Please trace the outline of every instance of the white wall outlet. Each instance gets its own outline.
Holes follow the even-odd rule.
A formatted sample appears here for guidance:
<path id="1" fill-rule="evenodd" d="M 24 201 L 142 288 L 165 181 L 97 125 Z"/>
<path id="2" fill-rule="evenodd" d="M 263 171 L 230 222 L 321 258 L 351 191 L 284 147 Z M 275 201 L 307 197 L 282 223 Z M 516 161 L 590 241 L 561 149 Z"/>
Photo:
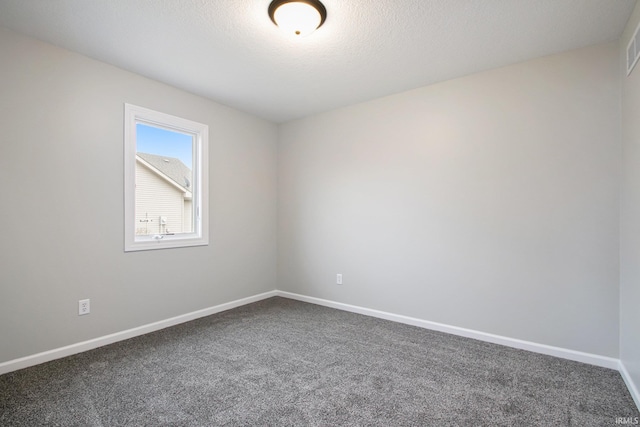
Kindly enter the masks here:
<path id="1" fill-rule="evenodd" d="M 342 274 L 337 274 L 336 279 L 336 284 L 341 285 L 343 284 L 343 279 Z"/>
<path id="2" fill-rule="evenodd" d="M 90 299 L 85 299 L 83 300 L 79 300 L 78 316 L 79 315 L 85 315 L 90 313 Z"/>

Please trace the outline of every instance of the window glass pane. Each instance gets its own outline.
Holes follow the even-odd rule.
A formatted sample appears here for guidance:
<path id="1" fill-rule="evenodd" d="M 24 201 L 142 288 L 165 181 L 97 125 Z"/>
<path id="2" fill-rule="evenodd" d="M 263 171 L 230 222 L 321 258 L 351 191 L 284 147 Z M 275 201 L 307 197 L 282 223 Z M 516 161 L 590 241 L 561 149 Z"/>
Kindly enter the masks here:
<path id="1" fill-rule="evenodd" d="M 194 232 L 194 212 L 193 208 L 194 180 L 194 135 L 158 127 L 143 123 L 136 123 L 135 208 L 135 236 L 162 235 L 173 235 Z"/>
<path id="2" fill-rule="evenodd" d="M 130 104 L 125 104 L 124 149 L 124 252 L 208 245 L 208 125 Z"/>

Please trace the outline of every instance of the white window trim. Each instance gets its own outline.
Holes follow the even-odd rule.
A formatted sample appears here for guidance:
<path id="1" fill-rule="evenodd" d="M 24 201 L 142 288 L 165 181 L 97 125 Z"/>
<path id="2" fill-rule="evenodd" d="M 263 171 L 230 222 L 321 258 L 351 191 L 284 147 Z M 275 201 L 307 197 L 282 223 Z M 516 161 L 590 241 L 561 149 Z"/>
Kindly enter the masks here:
<path id="1" fill-rule="evenodd" d="M 627 76 L 629 76 L 633 70 L 637 63 L 640 58 L 640 23 L 639 23 L 630 40 L 627 46 L 626 53 L 627 72 Z"/>
<path id="2" fill-rule="evenodd" d="M 209 245 L 208 199 L 208 126 L 200 123 L 141 107 L 125 103 L 124 144 L 124 252 Z M 141 123 L 170 130 L 194 135 L 195 146 L 193 164 L 193 196 L 194 232 L 171 235 L 136 236 L 135 209 L 136 134 L 136 123 Z"/>

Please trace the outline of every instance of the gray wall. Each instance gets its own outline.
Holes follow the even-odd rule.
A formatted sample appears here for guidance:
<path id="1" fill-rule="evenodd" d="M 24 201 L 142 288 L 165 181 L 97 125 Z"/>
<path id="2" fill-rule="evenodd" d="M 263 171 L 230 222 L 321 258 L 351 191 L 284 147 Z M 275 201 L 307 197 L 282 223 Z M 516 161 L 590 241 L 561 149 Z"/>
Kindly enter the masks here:
<path id="1" fill-rule="evenodd" d="M 626 78 L 626 47 L 640 21 L 640 5 L 638 3 L 621 38 L 622 100 L 622 148 L 623 160 L 621 218 L 621 274 L 620 297 L 620 357 L 636 388 L 640 388 L 640 120 L 640 64 L 638 64 L 630 76 Z"/>
<path id="2" fill-rule="evenodd" d="M 496 334 L 610 357 L 618 357 L 619 247 L 620 92 L 617 42 L 535 60 L 458 79 L 284 124 L 280 128 L 278 156 L 278 281 L 279 289 Z M 342 287 L 335 284 L 336 272 L 345 275 Z"/>
<path id="3" fill-rule="evenodd" d="M 148 79 L 5 30 L 0 30 L 0 222 L 3 227 L 0 243 L 0 362 L 86 340 L 271 290 L 276 288 L 276 125 Z M 123 252 L 123 104 L 127 102 L 208 124 L 210 132 L 210 246 L 130 253 Z M 78 299 L 91 298 L 91 315 L 77 316 Z"/>
<path id="4" fill-rule="evenodd" d="M 622 232 L 622 295 L 618 291 L 619 260 L 620 80 L 617 43 L 592 47 L 470 76 L 288 123 L 280 127 L 185 92 L 5 30 L 0 30 L 0 222 L 4 227 L 0 248 L 0 362 L 71 344 L 274 289 L 285 290 L 555 346 L 618 358 L 619 302 L 622 298 L 622 359 L 637 380 L 639 376 L 638 301 L 638 215 L 640 196 L 637 175 L 640 152 L 633 144 L 640 130 L 627 119 L 639 115 L 637 74 L 623 82 L 625 162 Z M 210 128 L 211 244 L 207 247 L 128 253 L 123 252 L 123 105 L 125 101 L 209 124 Z M 92 298 L 92 314 L 77 317 L 77 299 Z M 335 285 L 335 273 L 344 273 L 344 286 Z"/>

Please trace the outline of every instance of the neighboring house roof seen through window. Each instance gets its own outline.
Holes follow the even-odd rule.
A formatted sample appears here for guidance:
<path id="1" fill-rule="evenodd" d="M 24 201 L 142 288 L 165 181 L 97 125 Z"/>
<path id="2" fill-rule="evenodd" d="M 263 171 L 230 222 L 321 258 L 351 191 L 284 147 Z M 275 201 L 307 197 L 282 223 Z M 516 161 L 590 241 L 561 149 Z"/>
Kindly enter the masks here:
<path id="1" fill-rule="evenodd" d="M 176 158 L 156 155 L 147 153 L 138 152 L 137 156 L 144 160 L 163 174 L 186 192 L 190 192 L 194 191 L 191 187 L 192 179 L 192 171 L 180 160 Z"/>

